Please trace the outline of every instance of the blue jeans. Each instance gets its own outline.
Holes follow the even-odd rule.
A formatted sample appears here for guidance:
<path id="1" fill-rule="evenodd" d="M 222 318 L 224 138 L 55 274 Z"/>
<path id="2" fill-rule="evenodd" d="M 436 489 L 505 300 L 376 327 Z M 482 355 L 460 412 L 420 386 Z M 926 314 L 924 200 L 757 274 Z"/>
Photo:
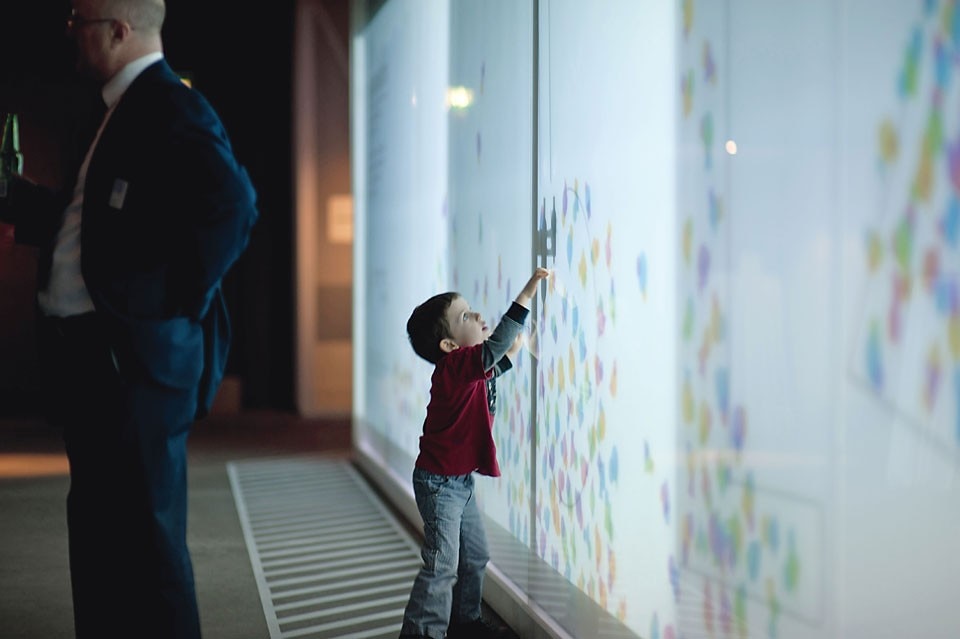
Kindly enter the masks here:
<path id="1" fill-rule="evenodd" d="M 424 525 L 424 541 L 421 552 L 423 564 L 415 580 L 405 612 L 401 634 L 421 635 L 437 639 L 444 639 L 449 624 L 470 622 L 480 617 L 484 573 L 489 557 L 486 537 L 476 500 L 473 474 L 457 476 L 442 476 L 415 467 L 413 475 L 414 494 Z"/>

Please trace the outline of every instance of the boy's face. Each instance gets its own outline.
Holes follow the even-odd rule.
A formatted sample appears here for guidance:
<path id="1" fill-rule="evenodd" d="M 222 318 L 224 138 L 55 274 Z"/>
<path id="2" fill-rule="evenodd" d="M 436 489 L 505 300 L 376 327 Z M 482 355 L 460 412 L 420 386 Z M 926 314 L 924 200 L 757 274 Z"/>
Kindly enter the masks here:
<path id="1" fill-rule="evenodd" d="M 452 339 L 445 339 L 441 341 L 441 349 L 447 352 L 460 348 L 472 346 L 482 343 L 489 335 L 490 331 L 479 312 L 472 311 L 464 298 L 456 296 L 447 309 L 446 316 Z"/>

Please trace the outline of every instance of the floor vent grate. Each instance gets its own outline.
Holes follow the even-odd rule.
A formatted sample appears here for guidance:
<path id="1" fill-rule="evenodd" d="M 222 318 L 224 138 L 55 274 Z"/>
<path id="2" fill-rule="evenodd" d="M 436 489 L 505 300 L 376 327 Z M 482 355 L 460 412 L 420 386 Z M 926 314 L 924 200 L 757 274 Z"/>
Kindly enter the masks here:
<path id="1" fill-rule="evenodd" d="M 227 469 L 266 618 L 271 639 L 366 639 L 395 638 L 399 633 L 404 610 L 415 575 L 420 567 L 419 545 L 380 500 L 347 460 L 316 458 L 287 458 L 230 462 Z"/>

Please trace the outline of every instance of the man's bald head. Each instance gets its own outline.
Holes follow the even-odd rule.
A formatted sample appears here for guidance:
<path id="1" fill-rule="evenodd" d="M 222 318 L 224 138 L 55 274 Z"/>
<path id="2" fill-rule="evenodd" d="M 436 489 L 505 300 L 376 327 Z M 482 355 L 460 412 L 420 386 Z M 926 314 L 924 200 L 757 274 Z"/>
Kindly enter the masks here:
<path id="1" fill-rule="evenodd" d="M 129 63 L 145 55 L 163 50 L 161 31 L 165 14 L 164 0 L 72 0 L 74 16 L 71 28 L 71 32 L 78 49 L 78 69 L 98 82 L 105 83 Z"/>
<path id="2" fill-rule="evenodd" d="M 150 34 L 160 34 L 165 15 L 165 4 L 163 0 L 103 0 L 103 10 L 106 14 L 127 22 L 135 29 Z"/>

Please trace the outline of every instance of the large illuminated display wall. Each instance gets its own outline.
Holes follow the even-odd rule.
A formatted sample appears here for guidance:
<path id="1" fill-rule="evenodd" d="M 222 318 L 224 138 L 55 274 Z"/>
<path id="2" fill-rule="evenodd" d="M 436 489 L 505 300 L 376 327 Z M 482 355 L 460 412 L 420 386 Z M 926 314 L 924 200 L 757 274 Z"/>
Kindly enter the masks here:
<path id="1" fill-rule="evenodd" d="M 534 302 L 525 356 L 500 382 L 494 431 L 503 477 L 479 481 L 497 568 L 571 636 L 705 637 L 766 638 L 960 636 L 955 580 L 960 569 L 960 150 L 960 6 L 949 0 L 817 0 L 800 3 L 742 0 L 405 2 L 357 3 L 353 42 L 354 192 L 356 205 L 355 386 L 356 448 L 408 496 L 432 368 L 412 353 L 404 325 L 414 305 L 440 291 L 457 290 L 493 324 L 538 264 L 556 273 Z"/>

